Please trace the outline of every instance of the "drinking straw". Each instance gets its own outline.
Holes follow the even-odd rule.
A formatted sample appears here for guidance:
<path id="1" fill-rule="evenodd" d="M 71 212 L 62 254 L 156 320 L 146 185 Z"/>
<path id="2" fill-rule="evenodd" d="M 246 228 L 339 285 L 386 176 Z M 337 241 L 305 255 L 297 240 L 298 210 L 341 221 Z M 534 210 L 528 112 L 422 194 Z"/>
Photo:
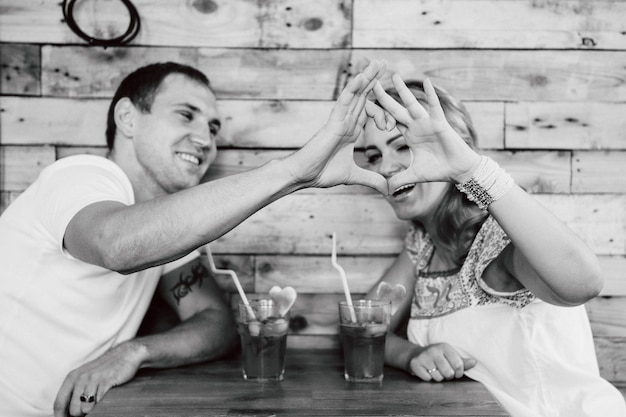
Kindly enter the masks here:
<path id="1" fill-rule="evenodd" d="M 229 275 L 232 279 L 241 298 L 243 303 L 246 307 L 248 313 L 253 320 L 257 320 L 253 310 L 250 306 L 249 302 L 245 294 L 238 278 L 235 271 L 228 269 L 218 269 L 215 264 L 212 255 L 210 248 L 208 244 L 203 247 L 205 248 L 211 272 L 217 275 Z"/>
<path id="2" fill-rule="evenodd" d="M 336 236 L 336 232 L 332 232 L 332 242 L 331 263 L 334 268 L 339 272 L 341 278 L 344 291 L 347 303 L 349 307 L 350 314 L 352 322 L 357 323 L 355 311 L 353 305 L 352 300 L 348 286 L 347 278 L 344 270 L 337 262 Z"/>

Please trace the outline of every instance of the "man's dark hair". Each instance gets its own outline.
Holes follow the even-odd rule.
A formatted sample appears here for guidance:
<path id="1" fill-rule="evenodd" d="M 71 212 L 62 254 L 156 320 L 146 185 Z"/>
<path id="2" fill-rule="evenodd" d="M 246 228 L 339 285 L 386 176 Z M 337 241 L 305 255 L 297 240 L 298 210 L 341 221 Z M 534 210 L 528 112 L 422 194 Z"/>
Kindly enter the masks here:
<path id="1" fill-rule="evenodd" d="M 210 83 L 207 77 L 200 71 L 190 66 L 173 62 L 164 62 L 162 63 L 155 63 L 139 68 L 125 77 L 119 86 L 112 100 L 108 111 L 107 120 L 106 137 L 107 145 L 109 150 L 113 149 L 116 131 L 116 127 L 114 115 L 115 106 L 119 100 L 125 97 L 129 98 L 135 106 L 145 113 L 150 112 L 155 96 L 164 79 L 171 74 L 178 73 L 184 75 L 197 82 L 206 86 L 210 89 Z"/>

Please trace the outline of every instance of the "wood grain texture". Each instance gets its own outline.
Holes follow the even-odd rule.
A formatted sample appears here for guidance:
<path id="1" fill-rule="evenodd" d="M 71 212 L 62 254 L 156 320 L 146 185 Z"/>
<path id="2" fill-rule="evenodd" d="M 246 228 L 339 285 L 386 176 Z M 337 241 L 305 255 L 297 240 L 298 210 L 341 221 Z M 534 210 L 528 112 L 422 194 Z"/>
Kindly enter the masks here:
<path id="1" fill-rule="evenodd" d="M 141 371 L 133 381 L 113 389 L 97 404 L 89 415 L 95 417 L 113 416 L 117 417 L 142 415 L 159 416 L 233 416 L 254 415 L 275 416 L 280 415 L 357 416 L 399 415 L 442 416 L 507 416 L 501 407 L 480 383 L 466 379 L 437 384 L 420 382 L 405 372 L 385 367 L 385 378 L 382 384 L 347 384 L 343 377 L 343 365 L 340 349 L 321 350 L 287 350 L 285 377 L 281 383 L 260 384 L 242 380 L 239 357 L 170 370 L 155 370 Z"/>
<path id="2" fill-rule="evenodd" d="M 613 338 L 596 337 L 595 340 L 596 351 L 601 375 L 606 379 L 610 381 L 626 381 L 626 338 L 621 338 L 617 337 Z"/>
<path id="3" fill-rule="evenodd" d="M 461 100 L 594 101 L 624 101 L 626 96 L 625 76 L 626 55 L 602 51 L 523 51 L 462 50 L 448 51 L 410 50 L 406 51 L 361 49 L 355 50 L 273 50 L 206 48 L 119 48 L 97 49 L 73 47 L 44 47 L 42 49 L 42 91 L 47 95 L 92 96 L 110 96 L 123 75 L 139 65 L 161 60 L 175 60 L 198 66 L 213 80 L 219 98 L 255 98 L 280 99 L 308 97 L 312 99 L 333 99 L 345 82 L 345 78 L 362 68 L 373 58 L 386 59 L 389 63 L 389 68 L 407 79 L 429 77 L 436 84 L 440 84 Z M 388 84 L 386 77 L 382 83 Z"/>
<path id="4" fill-rule="evenodd" d="M 49 98 L 3 97 L 0 116 L 0 139 L 4 145 L 49 145 L 84 146 L 106 146 L 105 132 L 106 126 L 106 116 L 109 103 L 108 99 L 75 100 L 66 98 Z"/>
<path id="5" fill-rule="evenodd" d="M 276 0 L 269 2 L 260 2 L 244 0 L 202 0 L 176 3 L 166 0 L 133 0 L 140 17 L 142 27 L 131 45 L 188 47 L 190 45 L 206 47 L 311 48 L 333 48 L 349 46 L 351 42 L 351 0 L 317 0 L 313 2 L 300 2 L 292 0 Z M 11 42 L 68 44 L 85 42 L 71 31 L 64 22 L 60 3 L 31 0 L 1 0 L 0 5 L 0 40 Z M 109 39 L 123 34 L 129 24 L 129 13 L 120 1 L 100 0 L 87 2 L 77 2 L 74 8 L 75 19 L 84 32 L 94 37 Z"/>
<path id="6" fill-rule="evenodd" d="M 605 279 L 605 283 L 601 295 L 622 297 L 626 297 L 626 256 L 600 256 L 599 258 Z M 617 317 L 624 318 L 619 313 Z M 624 320 L 624 324 L 626 325 L 626 320 Z"/>
<path id="7" fill-rule="evenodd" d="M 4 145 L 47 144 L 77 146 L 104 146 L 104 132 L 106 125 L 106 114 L 109 104 L 109 98 L 93 99 L 48 98 L 8 96 L 2 98 L 0 118 L 0 139 Z M 218 108 L 224 121 L 218 144 L 222 149 L 230 147 L 243 148 L 278 148 L 297 149 L 305 143 L 326 123 L 334 102 L 329 101 L 277 100 L 233 100 L 223 99 L 218 102 Z M 506 106 L 506 120 L 503 107 L 497 103 L 467 102 L 468 111 L 472 114 L 479 137 L 479 146 L 485 150 L 502 151 L 506 148 L 517 152 L 523 149 L 544 150 L 561 148 L 564 152 L 568 149 L 550 141 L 544 143 L 519 142 L 516 130 L 533 130 L 532 114 L 517 122 L 512 122 L 516 117 L 510 106 Z M 621 143 L 626 126 L 620 122 L 607 126 L 597 124 L 587 125 L 589 135 L 578 137 L 582 150 L 603 149 L 612 154 L 623 155 L 615 150 L 624 147 Z M 553 126 L 545 134 L 547 138 L 572 137 L 572 133 L 561 135 L 559 127 Z M 556 115 L 564 109 L 560 103 L 543 107 L 548 112 L 553 111 Z M 593 153 L 578 152 L 582 160 Z M 600 144 L 594 137 L 606 138 L 606 144 Z M 579 107 L 577 103 L 568 103 L 567 107 Z M 610 119 L 621 120 L 616 112 Z M 613 183 L 607 180 L 605 186 L 611 187 Z M 493 151 L 490 156 L 498 155 Z"/>
<path id="8" fill-rule="evenodd" d="M 13 94 L 34 95 L 40 94 L 41 87 L 40 82 L 40 66 L 39 48 L 34 45 L 10 44 L 0 44 L 0 94 L 5 95 Z"/>
<path id="9" fill-rule="evenodd" d="M 0 215 L 21 193 L 17 192 L 1 191 L 0 194 Z M 0 177 L 2 177 L 3 176 L 2 169 L 0 166 Z M 0 149 L 0 155 L 2 151 Z"/>
<path id="10" fill-rule="evenodd" d="M 1 165 L 0 189 L 7 191 L 22 191 L 35 180 L 41 170 L 53 162 L 56 159 L 54 146 L 2 146 L 0 149 L 0 167 Z"/>
<path id="11" fill-rule="evenodd" d="M 139 66 L 158 61 L 175 61 L 194 66 L 203 71 L 209 78 L 218 98 L 306 99 L 317 100 L 334 100 L 344 85 L 347 74 L 349 50 L 280 50 L 209 48 L 150 48 L 146 47 L 128 48 L 123 47 L 102 49 L 62 46 L 42 46 L 42 90 L 44 95 L 62 97 L 111 97 L 123 77 Z"/>
<path id="12" fill-rule="evenodd" d="M 7 96 L 2 99 L 0 117 L 0 139 L 3 144 L 47 144 L 77 146 L 103 146 L 107 112 L 109 104 L 109 98 L 68 98 Z M 301 147 L 325 124 L 334 105 L 334 101 L 284 100 L 239 100 L 223 99 L 218 102 L 218 108 L 223 122 L 218 145 L 222 148 L 230 147 L 243 148 L 282 148 L 295 149 Z M 467 107 L 474 116 L 475 127 L 480 132 L 479 143 L 481 147 L 503 149 L 504 106 L 500 103 L 468 102 Z"/>
<path id="13" fill-rule="evenodd" d="M 594 336 L 621 337 L 626 339 L 626 323 L 624 323 L 623 315 L 619 313 L 626 307 L 626 301 L 624 296 L 619 297 L 597 297 L 587 303 L 586 306 L 590 321 L 591 322 Z"/>
<path id="14" fill-rule="evenodd" d="M 577 149 L 592 150 L 596 149 L 617 150 L 626 149 L 626 122 L 622 116 L 626 111 L 626 106 L 622 103 L 614 103 L 585 101 L 580 103 L 564 102 L 519 102 L 506 104 L 506 120 L 505 135 L 507 148 L 560 149 Z"/>
<path id="15" fill-rule="evenodd" d="M 432 48 L 539 49 L 626 49 L 625 35 L 626 27 L 623 17 L 626 13 L 626 4 L 616 1 L 591 1 L 581 2 L 577 0 L 563 1 L 507 1 L 453 0 L 444 1 L 430 0 L 417 2 L 404 0 L 366 0 L 356 2 L 354 9 L 354 48 Z"/>
<path id="16" fill-rule="evenodd" d="M 626 176 L 624 176 L 624 170 L 626 167 L 626 151 L 591 151 L 587 152 L 583 151 L 577 151 L 573 153 L 572 164 L 572 191 L 580 193 L 626 193 Z"/>
<path id="17" fill-rule="evenodd" d="M 581 102 L 592 101 L 617 102 L 626 100 L 626 74 L 624 70 L 626 63 L 626 54 L 607 51 L 487 50 L 479 49 L 422 50 L 354 49 L 352 55 L 352 72 L 361 69 L 372 59 L 386 59 L 390 69 L 400 74 L 404 79 L 429 77 L 434 84 L 440 85 L 460 100 L 544 101 L 570 101 Z M 389 83 L 385 77 L 383 84 Z"/>
<path id="18" fill-rule="evenodd" d="M 80 46 L 65 46 L 43 45 L 41 49 L 41 62 L 42 95 L 49 97 L 104 97 L 111 98 L 115 90 L 125 76 L 140 66 L 155 62 L 174 61 L 198 67 L 198 48 L 126 48 L 122 47 L 100 48 L 92 48 Z"/>

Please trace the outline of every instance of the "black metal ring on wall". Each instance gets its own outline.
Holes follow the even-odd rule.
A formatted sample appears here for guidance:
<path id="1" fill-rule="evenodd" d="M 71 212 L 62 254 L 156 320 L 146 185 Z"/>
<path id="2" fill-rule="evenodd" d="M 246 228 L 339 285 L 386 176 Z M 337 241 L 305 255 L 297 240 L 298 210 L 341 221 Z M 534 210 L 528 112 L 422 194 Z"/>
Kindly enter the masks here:
<path id="1" fill-rule="evenodd" d="M 84 32 L 78 25 L 73 16 L 73 12 L 76 0 L 64 0 L 62 5 L 63 9 L 63 13 L 65 21 L 73 32 L 91 45 L 96 46 L 102 46 L 106 47 L 111 46 L 118 46 L 126 44 L 136 37 L 140 29 L 140 18 L 137 10 L 130 0 L 121 0 L 128 10 L 130 17 L 129 25 L 125 33 L 118 37 L 106 39 L 93 37 Z"/>

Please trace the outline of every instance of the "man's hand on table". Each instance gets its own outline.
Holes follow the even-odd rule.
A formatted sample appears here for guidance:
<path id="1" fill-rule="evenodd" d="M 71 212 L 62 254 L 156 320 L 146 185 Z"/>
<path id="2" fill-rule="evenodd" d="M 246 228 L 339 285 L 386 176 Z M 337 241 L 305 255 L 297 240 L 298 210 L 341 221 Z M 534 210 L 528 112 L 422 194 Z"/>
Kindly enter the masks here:
<path id="1" fill-rule="evenodd" d="M 134 377 L 139 368 L 143 347 L 138 343 L 126 342 L 119 345 L 106 352 L 98 358 L 70 372 L 65 379 L 57 395 L 54 405 L 54 417 L 82 416 L 90 412 L 97 402 L 102 399 L 106 392 L 113 387 L 127 382 Z"/>

